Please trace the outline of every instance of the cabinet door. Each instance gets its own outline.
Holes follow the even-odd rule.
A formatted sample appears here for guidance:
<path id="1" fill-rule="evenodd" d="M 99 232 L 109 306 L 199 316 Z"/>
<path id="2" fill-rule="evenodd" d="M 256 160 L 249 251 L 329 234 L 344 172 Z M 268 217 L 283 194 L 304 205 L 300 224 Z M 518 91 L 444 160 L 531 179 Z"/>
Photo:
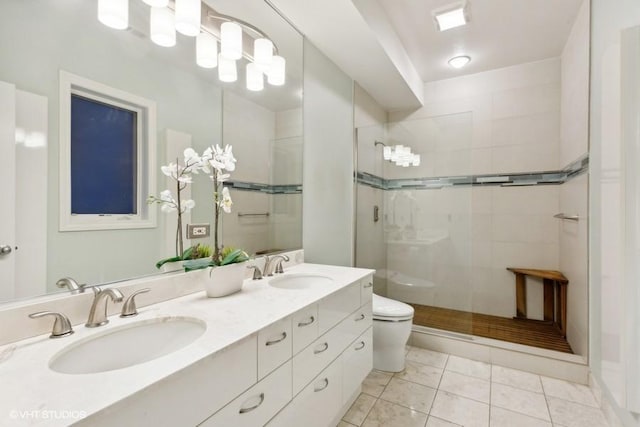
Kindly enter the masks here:
<path id="1" fill-rule="evenodd" d="M 360 280 L 320 301 L 319 306 L 319 334 L 322 335 L 341 321 L 352 312 L 360 307 L 361 289 Z"/>
<path id="2" fill-rule="evenodd" d="M 313 305 L 299 311 L 292 316 L 293 344 L 293 354 L 295 355 L 314 341 L 318 336 L 318 305 L 314 303 Z"/>
<path id="3" fill-rule="evenodd" d="M 291 383 L 292 373 L 291 360 L 273 372 L 200 425 L 204 427 L 250 427 L 263 426 L 282 408 L 292 399 Z"/>
<path id="4" fill-rule="evenodd" d="M 371 326 L 347 348 L 342 355 L 343 371 L 343 404 L 346 404 L 349 399 L 360 386 L 362 382 L 372 369 L 373 365 L 372 351 L 373 331 Z"/>
<path id="5" fill-rule="evenodd" d="M 323 371 L 281 412 L 267 425 L 271 427 L 334 427 L 330 425 L 343 406 L 342 399 L 342 365 L 339 358 Z"/>
<path id="6" fill-rule="evenodd" d="M 263 378 L 292 357 L 292 342 L 291 317 L 288 317 L 265 328 L 258 333 L 258 380 Z"/>

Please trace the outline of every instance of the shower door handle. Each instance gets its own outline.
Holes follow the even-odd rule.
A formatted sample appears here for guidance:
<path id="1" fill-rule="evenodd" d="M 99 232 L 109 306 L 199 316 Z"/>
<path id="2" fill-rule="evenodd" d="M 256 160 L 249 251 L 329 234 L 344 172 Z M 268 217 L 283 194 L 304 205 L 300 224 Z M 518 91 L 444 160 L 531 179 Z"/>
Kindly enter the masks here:
<path id="1" fill-rule="evenodd" d="M 9 255 L 12 251 L 12 247 L 8 245 L 0 245 L 0 256 L 2 256 Z"/>

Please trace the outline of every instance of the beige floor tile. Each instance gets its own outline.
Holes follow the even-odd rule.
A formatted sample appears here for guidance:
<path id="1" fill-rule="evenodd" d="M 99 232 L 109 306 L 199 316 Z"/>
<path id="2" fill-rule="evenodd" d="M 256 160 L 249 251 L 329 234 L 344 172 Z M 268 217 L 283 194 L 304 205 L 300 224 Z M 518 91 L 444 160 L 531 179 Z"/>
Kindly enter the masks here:
<path id="1" fill-rule="evenodd" d="M 517 370 L 494 365 L 492 367 L 492 374 L 491 381 L 494 382 L 534 392 L 542 393 L 543 391 L 541 383 L 540 376 L 533 374 Z"/>
<path id="2" fill-rule="evenodd" d="M 340 421 L 336 427 L 354 427 L 354 425 L 346 422 L 344 421 Z"/>
<path id="3" fill-rule="evenodd" d="M 362 385 L 362 392 L 376 397 L 379 397 L 382 393 L 384 389 L 391 379 L 394 374 L 373 370 L 369 374 L 365 379 Z"/>
<path id="4" fill-rule="evenodd" d="M 545 377 L 541 377 L 541 379 L 545 395 L 559 398 L 561 399 L 594 407 L 598 407 L 594 396 L 590 388 L 584 385 L 569 382 L 557 379 Z"/>
<path id="5" fill-rule="evenodd" d="M 608 424 L 601 410 L 589 406 L 567 401 L 553 397 L 547 397 L 547 400 L 553 423 L 559 425 L 567 427 L 608 427 Z"/>
<path id="6" fill-rule="evenodd" d="M 376 398 L 367 394 L 361 393 L 351 407 L 344 416 L 342 420 L 357 426 L 360 426 L 375 403 L 376 402 Z"/>
<path id="7" fill-rule="evenodd" d="M 552 423 L 536 418 L 515 412 L 509 411 L 505 409 L 494 406 L 492 406 L 490 410 L 490 427 L 511 427 L 515 426 L 522 427 L 552 427 Z"/>
<path id="8" fill-rule="evenodd" d="M 427 419 L 427 414 L 412 410 L 405 407 L 382 400 L 378 400 L 365 420 L 363 427 L 423 427 Z"/>
<path id="9" fill-rule="evenodd" d="M 439 390 L 433 404 L 430 415 L 465 427 L 489 427 L 489 405 L 480 402 L 455 395 Z"/>
<path id="10" fill-rule="evenodd" d="M 460 374 L 456 372 L 445 371 L 441 380 L 439 389 L 460 396 L 480 401 L 488 404 L 490 401 L 490 383 L 489 381 Z"/>
<path id="11" fill-rule="evenodd" d="M 462 427 L 461 425 L 453 423 L 431 416 L 430 416 L 425 427 Z"/>
<path id="12" fill-rule="evenodd" d="M 487 380 L 489 380 L 491 376 L 491 365 L 487 363 L 482 362 L 451 355 L 447 361 L 446 370 L 456 372 L 465 375 Z"/>
<path id="13" fill-rule="evenodd" d="M 437 352 L 425 349 L 414 347 L 412 347 L 406 356 L 407 360 L 409 360 L 420 363 L 440 368 L 444 368 L 446 364 L 448 356 L 447 354 Z"/>
<path id="14" fill-rule="evenodd" d="M 395 377 L 420 384 L 437 389 L 443 372 L 443 369 L 407 360 L 405 363 L 405 370 L 394 375 Z"/>
<path id="15" fill-rule="evenodd" d="M 545 399 L 543 394 L 528 391 L 500 384 L 493 383 L 491 389 L 491 405 L 506 409 L 533 417 L 541 419 L 545 421 L 551 421 Z"/>
<path id="16" fill-rule="evenodd" d="M 380 398 L 424 413 L 429 413 L 434 398 L 436 393 L 435 389 L 411 382 L 396 378 L 393 378 L 387 386 Z"/>

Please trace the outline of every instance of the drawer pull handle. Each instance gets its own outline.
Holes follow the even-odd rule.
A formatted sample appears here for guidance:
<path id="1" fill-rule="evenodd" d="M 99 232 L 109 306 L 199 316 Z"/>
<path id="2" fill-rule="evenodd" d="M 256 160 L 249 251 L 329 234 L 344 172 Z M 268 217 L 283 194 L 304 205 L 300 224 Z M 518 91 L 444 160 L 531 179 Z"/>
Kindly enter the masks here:
<path id="1" fill-rule="evenodd" d="M 358 344 L 361 344 L 357 347 L 355 347 L 356 352 L 357 351 L 361 350 L 365 347 L 365 343 L 366 342 L 362 341 Z"/>
<path id="2" fill-rule="evenodd" d="M 355 322 L 360 321 L 365 319 L 365 315 L 364 314 L 360 314 L 360 316 L 354 320 L 357 321 Z"/>
<path id="3" fill-rule="evenodd" d="M 269 341 L 267 341 L 265 345 L 268 346 L 270 346 L 276 344 L 285 340 L 287 336 L 287 333 L 282 331 L 281 338 L 275 340 Z"/>
<path id="4" fill-rule="evenodd" d="M 256 405 L 246 408 L 242 408 L 239 410 L 239 414 L 244 414 L 252 411 L 258 408 L 264 401 L 265 396 L 262 392 L 259 396 L 260 400 Z"/>
<path id="5" fill-rule="evenodd" d="M 298 327 L 303 327 L 311 325 L 315 321 L 315 317 L 314 316 L 310 316 L 309 320 L 306 322 L 300 322 L 298 323 Z"/>
<path id="6" fill-rule="evenodd" d="M 366 289 L 366 288 L 370 288 L 374 285 L 372 284 L 374 283 L 370 282 L 366 284 L 362 287 Z"/>
<path id="7" fill-rule="evenodd" d="M 326 341 L 323 345 L 323 348 L 318 350 L 319 349 L 314 350 L 314 354 L 319 354 L 325 351 L 329 348 L 329 345 Z"/>
<path id="8" fill-rule="evenodd" d="M 323 390 L 327 388 L 329 384 L 329 382 L 328 378 L 325 378 L 323 381 L 323 385 L 319 387 L 315 387 L 314 390 L 314 392 L 318 392 Z"/>

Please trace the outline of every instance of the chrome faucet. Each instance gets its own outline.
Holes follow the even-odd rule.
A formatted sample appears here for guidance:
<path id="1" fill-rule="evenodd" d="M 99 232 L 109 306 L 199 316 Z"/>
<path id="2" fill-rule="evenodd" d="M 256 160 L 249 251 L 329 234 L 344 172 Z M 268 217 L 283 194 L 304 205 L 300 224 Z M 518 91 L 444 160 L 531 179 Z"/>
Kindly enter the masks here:
<path id="1" fill-rule="evenodd" d="M 70 290 L 72 294 L 84 293 L 86 284 L 78 284 L 73 278 L 69 277 L 65 277 L 60 279 L 56 283 L 57 288 L 66 288 Z"/>
<path id="2" fill-rule="evenodd" d="M 282 261 L 287 262 L 289 261 L 289 256 L 282 254 L 284 255 L 276 255 L 271 257 L 267 256 L 265 258 L 265 264 L 263 272 L 263 276 L 273 276 L 274 272 L 277 274 L 280 274 L 284 272 L 282 265 Z"/>
<path id="3" fill-rule="evenodd" d="M 104 289 L 104 290 L 97 287 L 93 287 L 94 295 L 94 299 L 92 304 L 87 322 L 85 326 L 90 328 L 97 327 L 107 324 L 109 321 L 107 318 L 107 296 L 114 302 L 121 302 L 123 299 L 123 294 L 118 289 L 114 288 Z M 99 310 L 98 305 L 104 300 L 103 306 L 104 304 L 103 310 Z"/>

